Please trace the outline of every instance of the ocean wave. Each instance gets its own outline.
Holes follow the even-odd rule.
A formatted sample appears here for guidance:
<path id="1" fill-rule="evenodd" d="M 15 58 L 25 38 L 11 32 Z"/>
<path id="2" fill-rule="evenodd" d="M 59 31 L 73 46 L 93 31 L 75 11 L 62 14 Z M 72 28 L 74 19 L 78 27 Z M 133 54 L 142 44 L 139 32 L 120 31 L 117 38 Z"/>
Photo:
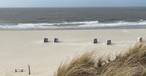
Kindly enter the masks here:
<path id="1" fill-rule="evenodd" d="M 115 27 L 124 26 L 122 27 L 131 26 L 142 26 L 146 25 L 146 20 L 139 20 L 141 21 L 134 22 L 120 21 L 109 23 L 103 23 L 93 24 L 95 23 L 90 24 L 78 25 L 81 27 Z"/>
<path id="2" fill-rule="evenodd" d="M 133 26 L 131 27 L 140 26 L 138 27 L 142 26 L 146 26 L 146 20 L 140 20 L 136 22 L 121 21 L 113 22 L 111 22 L 105 23 L 97 21 L 90 21 L 76 22 L 64 22 L 66 21 L 59 23 L 19 23 L 16 25 L 0 25 L 0 29 L 49 29 L 53 28 L 51 29 L 67 28 L 93 28 L 97 27 L 95 28 L 102 27 L 122 27 Z"/>

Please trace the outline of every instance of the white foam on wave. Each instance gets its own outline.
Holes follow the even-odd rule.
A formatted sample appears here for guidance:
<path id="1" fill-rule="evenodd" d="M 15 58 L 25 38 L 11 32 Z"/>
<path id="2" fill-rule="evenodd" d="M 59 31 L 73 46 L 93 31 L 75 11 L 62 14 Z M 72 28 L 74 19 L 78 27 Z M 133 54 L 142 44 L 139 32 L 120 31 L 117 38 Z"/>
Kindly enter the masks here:
<path id="1" fill-rule="evenodd" d="M 93 24 L 95 23 L 90 24 L 78 25 L 81 27 L 110 27 L 123 26 L 142 26 L 146 25 L 146 21 L 144 19 L 143 21 L 133 22 L 120 21 L 111 23 L 103 23 Z"/>
<path id="2" fill-rule="evenodd" d="M 78 25 L 91 24 L 96 23 L 96 24 L 100 21 L 86 21 L 82 22 L 68 22 L 56 23 L 52 23 L 52 24 L 57 26 L 58 24 L 58 26 L 61 25 Z"/>
<path id="3" fill-rule="evenodd" d="M 0 29 L 39 29 L 39 28 L 42 28 L 43 29 L 44 28 L 45 29 L 45 26 L 50 26 L 50 28 L 54 28 L 53 24 L 50 23 L 19 23 L 18 25 L 2 25 L 0 26 Z M 51 27 L 52 26 L 52 27 Z"/>
<path id="4" fill-rule="evenodd" d="M 102 27 L 113 27 L 124 26 L 122 27 L 131 26 L 146 26 L 146 20 L 140 20 L 142 21 L 133 22 L 119 21 L 118 22 L 104 23 L 97 21 L 91 21 L 77 22 L 68 22 L 54 23 L 20 23 L 17 25 L 0 25 L 0 29 L 50 29 L 48 28 L 52 29 L 50 28 L 56 28 L 54 29 L 59 28 L 87 28 Z"/>

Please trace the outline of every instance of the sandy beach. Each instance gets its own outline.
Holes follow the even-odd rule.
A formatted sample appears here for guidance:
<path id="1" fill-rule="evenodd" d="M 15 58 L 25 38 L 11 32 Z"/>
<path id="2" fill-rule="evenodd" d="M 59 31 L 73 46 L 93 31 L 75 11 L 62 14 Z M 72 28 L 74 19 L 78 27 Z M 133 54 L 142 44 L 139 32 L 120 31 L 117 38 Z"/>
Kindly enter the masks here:
<path id="1" fill-rule="evenodd" d="M 77 55 L 83 54 L 84 52 L 89 51 L 96 51 L 98 57 L 109 55 L 109 56 L 114 58 L 115 55 L 120 53 L 121 52 L 125 49 L 137 42 L 137 38 L 140 37 L 146 38 L 146 29 L 98 29 L 96 30 L 17 30 L 19 31 L 13 30 L 1 30 L 0 33 L 0 76 L 28 76 L 28 70 L 27 65 L 28 63 L 31 67 L 31 75 L 29 76 L 53 76 L 53 74 L 61 63 L 62 62 L 68 61 Z M 108 39 L 112 40 L 112 45 L 107 45 L 105 44 Z M 24 69 L 24 72 L 14 72 L 14 69 Z M 53 40 L 55 38 L 59 38 L 60 43 L 54 43 Z M 99 39 L 97 44 L 93 44 L 93 39 L 95 38 Z M 44 44 L 43 40 L 44 38 L 48 38 L 49 42 Z"/>

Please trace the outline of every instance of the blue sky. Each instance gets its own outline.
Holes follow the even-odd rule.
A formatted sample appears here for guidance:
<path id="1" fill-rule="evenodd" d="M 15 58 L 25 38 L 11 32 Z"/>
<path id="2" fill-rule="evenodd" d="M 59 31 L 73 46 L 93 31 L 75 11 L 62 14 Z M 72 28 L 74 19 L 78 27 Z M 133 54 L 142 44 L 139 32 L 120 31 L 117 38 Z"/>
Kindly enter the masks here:
<path id="1" fill-rule="evenodd" d="M 146 7 L 146 0 L 0 0 L 0 7 Z"/>

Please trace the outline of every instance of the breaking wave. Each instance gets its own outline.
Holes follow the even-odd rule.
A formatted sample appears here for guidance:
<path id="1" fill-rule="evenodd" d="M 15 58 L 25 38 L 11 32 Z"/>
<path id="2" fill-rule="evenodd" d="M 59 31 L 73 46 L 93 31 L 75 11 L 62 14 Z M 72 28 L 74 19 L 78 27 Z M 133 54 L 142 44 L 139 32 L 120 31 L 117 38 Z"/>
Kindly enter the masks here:
<path id="1" fill-rule="evenodd" d="M 124 28 L 130 27 L 134 27 L 132 28 L 137 27 L 142 27 L 140 28 L 145 27 L 146 27 L 146 20 L 139 20 L 141 21 L 134 22 L 122 21 L 108 22 L 109 23 L 105 22 L 106 23 L 97 21 L 92 21 L 76 22 L 69 22 L 53 23 L 20 23 L 13 25 L 6 24 L 4 25 L 0 25 L 0 29 L 56 29 L 65 28 L 63 29 L 68 28 L 104 28 L 108 27 L 106 28 L 111 27 L 111 28 L 114 27 L 126 27 Z"/>

